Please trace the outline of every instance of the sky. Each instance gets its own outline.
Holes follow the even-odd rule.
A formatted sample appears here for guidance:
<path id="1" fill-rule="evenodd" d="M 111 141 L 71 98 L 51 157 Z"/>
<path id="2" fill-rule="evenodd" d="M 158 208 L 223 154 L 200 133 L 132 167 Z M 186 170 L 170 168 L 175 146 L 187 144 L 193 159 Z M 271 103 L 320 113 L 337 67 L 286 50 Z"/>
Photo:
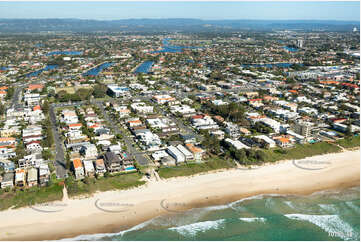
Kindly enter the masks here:
<path id="1" fill-rule="evenodd" d="M 229 19 L 251 19 L 274 20 L 329 20 L 360 21 L 360 1 L 348 2 L 317 2 L 303 1 L 285 2 L 281 1 L 275 2 L 206 2 L 202 1 L 196 2 L 178 2 L 172 1 L 152 2 L 148 1 L 144 2 L 86 2 L 82 1 L 78 2 L 46 2 L 42 1 L 38 2 L 4 2 L 0 1 L 0 18 L 71 18 L 88 19 L 107 20 L 137 18 L 193 18 L 210 20 Z"/>

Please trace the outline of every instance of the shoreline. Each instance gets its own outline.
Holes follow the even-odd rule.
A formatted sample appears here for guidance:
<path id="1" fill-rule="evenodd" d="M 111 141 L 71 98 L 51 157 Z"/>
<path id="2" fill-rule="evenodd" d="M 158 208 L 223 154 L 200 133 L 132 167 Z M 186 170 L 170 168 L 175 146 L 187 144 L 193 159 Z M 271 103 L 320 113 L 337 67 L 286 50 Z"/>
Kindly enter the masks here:
<path id="1" fill-rule="evenodd" d="M 329 163 L 321 169 L 313 170 L 302 169 L 294 165 L 292 160 L 279 162 L 262 166 L 257 169 L 244 170 L 240 169 L 231 169 L 223 171 L 214 171 L 209 173 L 187 177 L 177 177 L 148 183 L 136 189 L 101 192 L 95 193 L 91 197 L 80 199 L 67 199 L 61 202 L 56 202 L 51 206 L 38 206 L 1 211 L 0 216 L 5 223 L 0 224 L 0 240 L 52 240 L 68 238 L 74 238 L 80 235 L 104 233 L 117 233 L 133 227 L 158 216 L 169 214 L 175 214 L 179 211 L 184 211 L 189 209 L 227 204 L 241 199 L 258 195 L 276 194 L 283 195 L 308 195 L 319 191 L 339 189 L 360 186 L 360 150 L 337 153 L 309 157 L 301 160 L 315 160 Z"/>

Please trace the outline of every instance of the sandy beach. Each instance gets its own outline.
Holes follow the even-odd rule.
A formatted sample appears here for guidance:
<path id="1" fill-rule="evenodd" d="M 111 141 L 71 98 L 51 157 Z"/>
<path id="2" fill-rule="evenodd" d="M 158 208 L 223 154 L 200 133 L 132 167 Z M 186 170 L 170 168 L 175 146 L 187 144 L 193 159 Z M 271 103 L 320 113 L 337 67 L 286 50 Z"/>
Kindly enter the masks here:
<path id="1" fill-rule="evenodd" d="M 102 192 L 88 198 L 78 199 L 64 199 L 64 201 L 24 208 L 0 212 L 0 240 L 51 240 L 74 237 L 83 234 L 107 233 L 121 231 L 160 215 L 188 209 L 195 207 L 202 207 L 229 203 L 247 197 L 260 194 L 308 194 L 318 191 L 351 187 L 360 185 L 360 151 L 356 150 L 307 158 L 300 161 L 285 161 L 270 165 L 266 165 L 256 169 L 235 169 L 188 177 L 175 178 L 148 183 L 141 187 L 130 190 Z"/>

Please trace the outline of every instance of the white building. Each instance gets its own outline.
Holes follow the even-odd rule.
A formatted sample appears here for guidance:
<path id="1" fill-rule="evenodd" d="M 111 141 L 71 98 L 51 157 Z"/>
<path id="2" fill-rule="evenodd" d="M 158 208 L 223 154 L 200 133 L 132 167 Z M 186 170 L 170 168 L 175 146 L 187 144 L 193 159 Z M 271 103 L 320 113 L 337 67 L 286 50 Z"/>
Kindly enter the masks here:
<path id="1" fill-rule="evenodd" d="M 262 140 L 268 144 L 269 144 L 270 149 L 271 148 L 276 147 L 276 142 L 272 139 L 265 135 L 259 135 L 254 137 Z"/>
<path id="2" fill-rule="evenodd" d="M 243 149 L 250 149 L 250 147 L 244 144 L 238 140 L 233 140 L 229 138 L 226 138 L 225 141 L 230 144 L 236 149 L 238 150 Z"/>
<path id="3" fill-rule="evenodd" d="M 86 177 L 87 176 L 94 176 L 95 172 L 95 167 L 94 169 L 93 161 L 91 160 L 84 160 L 83 163 Z"/>
<path id="4" fill-rule="evenodd" d="M 138 103 L 133 103 L 131 104 L 131 108 L 134 112 L 143 113 L 152 113 L 154 112 L 153 108 L 154 107 L 146 104 L 147 103 L 141 102 L 136 102 Z"/>
<path id="5" fill-rule="evenodd" d="M 117 85 L 107 85 L 108 89 L 107 91 L 110 96 L 117 97 L 128 96 L 129 94 L 129 88 L 125 87 L 121 87 Z"/>
<path id="6" fill-rule="evenodd" d="M 170 155 L 171 156 L 175 159 L 177 163 L 180 163 L 185 161 L 185 157 L 182 152 L 177 149 L 176 147 L 172 146 L 168 146 L 167 151 Z"/>
<path id="7" fill-rule="evenodd" d="M 182 145 L 178 144 L 176 148 L 184 155 L 186 161 L 191 160 L 195 159 L 194 158 L 193 154 L 187 149 Z"/>
<path id="8" fill-rule="evenodd" d="M 80 151 L 81 154 L 83 154 L 85 158 L 96 158 L 98 156 L 98 152 L 96 146 L 93 144 L 86 144 L 84 145 L 83 145 Z"/>

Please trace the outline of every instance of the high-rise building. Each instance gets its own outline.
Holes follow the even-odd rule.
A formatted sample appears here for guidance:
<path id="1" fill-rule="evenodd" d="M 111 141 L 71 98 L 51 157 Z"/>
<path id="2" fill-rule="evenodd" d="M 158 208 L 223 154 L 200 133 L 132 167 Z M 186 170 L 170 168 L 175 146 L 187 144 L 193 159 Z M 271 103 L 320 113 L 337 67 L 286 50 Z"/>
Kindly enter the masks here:
<path id="1" fill-rule="evenodd" d="M 304 43 L 304 40 L 302 39 L 298 39 L 297 42 L 297 46 L 300 48 L 302 48 Z"/>
<path id="2" fill-rule="evenodd" d="M 310 136 L 311 136 L 311 132 L 313 128 L 313 124 L 309 122 L 301 121 L 293 125 L 293 128 L 295 132 L 305 137 L 306 138 Z"/>
<path id="3" fill-rule="evenodd" d="M 353 29 L 353 32 L 357 32 L 357 28 L 355 26 Z"/>

